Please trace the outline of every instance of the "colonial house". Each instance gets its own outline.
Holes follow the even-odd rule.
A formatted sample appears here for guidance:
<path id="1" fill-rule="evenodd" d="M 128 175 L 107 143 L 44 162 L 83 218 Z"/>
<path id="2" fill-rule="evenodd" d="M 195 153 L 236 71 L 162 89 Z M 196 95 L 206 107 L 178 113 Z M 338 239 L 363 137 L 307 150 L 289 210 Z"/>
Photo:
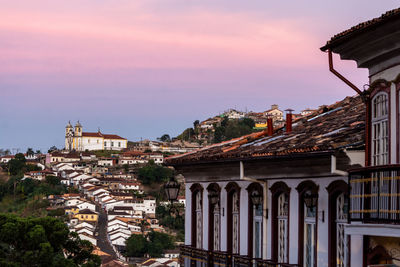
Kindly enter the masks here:
<path id="1" fill-rule="evenodd" d="M 283 111 L 280 110 L 278 105 L 277 104 L 273 104 L 269 110 L 262 112 L 264 113 L 264 117 L 269 117 L 273 119 L 274 123 L 283 121 L 283 115 L 284 115 Z"/>
<path id="2" fill-rule="evenodd" d="M 81 223 L 81 221 L 93 222 L 97 222 L 98 220 L 98 213 L 94 211 L 87 209 L 83 209 L 85 210 L 79 210 L 79 211 L 74 217 L 78 219 Z"/>
<path id="3" fill-rule="evenodd" d="M 349 210 L 349 225 L 345 225 L 345 233 L 349 236 L 351 251 L 351 266 L 400 266 L 400 187 L 399 177 L 400 169 L 400 137 L 399 133 L 400 125 L 399 121 L 400 83 L 400 9 L 395 9 L 387 12 L 380 17 L 360 24 L 334 36 L 320 49 L 328 53 L 329 67 L 332 72 L 363 97 L 366 111 L 365 152 L 365 167 L 351 170 L 349 174 L 350 195 Z M 343 59 L 356 61 L 358 67 L 369 69 L 369 85 L 360 90 L 334 68 L 332 53 L 336 53 Z"/>
<path id="4" fill-rule="evenodd" d="M 173 156 L 166 159 L 167 164 L 172 165 L 185 179 L 185 244 L 181 252 L 185 266 L 254 266 L 300 266 L 304 267 L 347 266 L 352 251 L 344 231 L 344 226 L 348 218 L 348 201 L 347 170 L 364 165 L 364 105 L 360 96 L 346 98 L 342 101 L 318 110 L 310 116 L 301 118 L 292 125 L 289 119 L 285 128 L 275 129 L 275 133 L 270 135 L 272 129 L 252 134 L 200 149 L 194 152 Z"/>

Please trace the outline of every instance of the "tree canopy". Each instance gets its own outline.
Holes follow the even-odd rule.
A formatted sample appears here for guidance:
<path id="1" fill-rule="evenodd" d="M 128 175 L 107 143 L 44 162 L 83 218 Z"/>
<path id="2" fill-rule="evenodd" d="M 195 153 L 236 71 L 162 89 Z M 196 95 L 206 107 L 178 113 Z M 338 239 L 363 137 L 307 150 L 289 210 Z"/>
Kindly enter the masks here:
<path id="1" fill-rule="evenodd" d="M 166 134 L 162 135 L 159 139 L 160 141 L 165 142 L 170 142 L 171 140 L 170 135 Z"/>
<path id="2" fill-rule="evenodd" d="M 174 248 L 173 238 L 169 235 L 165 233 L 161 233 L 152 231 L 145 237 L 141 235 L 134 234 L 126 240 L 127 256 L 132 257 L 142 257 L 146 254 L 148 254 L 152 257 L 161 257 L 164 250 Z"/>
<path id="3" fill-rule="evenodd" d="M 92 254 L 93 248 L 92 244 L 88 241 L 80 239 L 76 233 L 70 233 L 67 226 L 61 221 L 51 217 L 35 218 L 23 218 L 7 214 L 0 214 L 0 266 L 61 266 L 68 266 L 73 267 L 77 266 L 88 267 L 100 266 L 101 261 L 99 257 Z"/>
<path id="4" fill-rule="evenodd" d="M 38 166 L 29 164 L 26 164 L 26 159 L 24 155 L 25 154 L 19 153 L 15 155 L 15 157 L 8 162 L 8 168 L 10 175 L 17 175 L 22 176 L 24 172 L 37 170 L 41 170 L 40 169 Z"/>
<path id="5" fill-rule="evenodd" d="M 162 183 L 167 181 L 172 177 L 174 173 L 172 169 L 155 164 L 153 161 L 148 161 L 150 162 L 143 167 L 138 170 L 138 176 L 139 180 L 141 180 L 143 184 Z"/>
<path id="6" fill-rule="evenodd" d="M 255 124 L 253 120 L 249 118 L 244 118 L 237 120 L 228 120 L 226 117 L 222 122 L 220 126 L 215 127 L 214 138 L 213 142 L 216 143 L 228 140 L 242 136 L 253 132 L 253 128 Z"/>

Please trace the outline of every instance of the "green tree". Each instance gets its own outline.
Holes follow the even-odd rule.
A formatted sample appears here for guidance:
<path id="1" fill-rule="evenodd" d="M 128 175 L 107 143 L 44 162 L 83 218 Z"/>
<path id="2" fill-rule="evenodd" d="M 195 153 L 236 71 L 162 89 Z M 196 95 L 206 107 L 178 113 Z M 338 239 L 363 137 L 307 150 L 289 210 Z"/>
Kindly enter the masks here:
<path id="1" fill-rule="evenodd" d="M 170 249 L 174 248 L 173 240 L 169 234 L 151 231 L 148 235 L 148 238 L 151 244 L 148 249 L 147 251 L 151 258 L 152 257 L 161 257 L 161 255 L 165 249 Z"/>
<path id="2" fill-rule="evenodd" d="M 151 161 L 143 167 L 138 170 L 138 176 L 139 180 L 141 180 L 143 184 L 162 183 L 168 181 L 173 175 L 174 174 L 172 169 L 155 164 Z"/>
<path id="3" fill-rule="evenodd" d="M 100 266 L 101 261 L 99 257 L 92 254 L 93 248 L 90 242 L 80 239 L 76 233 L 70 233 L 66 225 L 61 221 L 57 219 L 49 217 L 39 218 L 23 218 L 7 214 L 0 214 L 0 266 L 69 266 L 73 267 L 82 266 Z"/>
<path id="4" fill-rule="evenodd" d="M 48 153 L 50 153 L 54 151 L 57 151 L 59 149 L 55 146 L 53 146 L 49 148 Z"/>
<path id="5" fill-rule="evenodd" d="M 185 129 L 182 133 L 183 134 L 178 135 L 177 138 L 177 139 L 181 140 L 188 141 L 195 138 L 195 132 L 193 128 L 189 128 Z"/>
<path id="6" fill-rule="evenodd" d="M 170 135 L 166 134 L 162 135 L 159 139 L 160 141 L 165 142 L 170 142 L 171 140 Z"/>
<path id="7" fill-rule="evenodd" d="M 15 155 L 14 159 L 12 159 L 8 162 L 8 166 L 10 174 L 13 175 L 21 175 L 25 170 L 26 165 L 26 161 L 25 156 L 21 153 L 19 153 Z"/>
<path id="8" fill-rule="evenodd" d="M 143 257 L 146 252 L 147 252 L 148 242 L 144 236 L 143 235 L 133 234 L 126 241 L 126 246 L 127 256 L 132 257 Z"/>
<path id="9" fill-rule="evenodd" d="M 27 156 L 33 156 L 35 154 L 32 148 L 28 148 L 26 152 Z"/>

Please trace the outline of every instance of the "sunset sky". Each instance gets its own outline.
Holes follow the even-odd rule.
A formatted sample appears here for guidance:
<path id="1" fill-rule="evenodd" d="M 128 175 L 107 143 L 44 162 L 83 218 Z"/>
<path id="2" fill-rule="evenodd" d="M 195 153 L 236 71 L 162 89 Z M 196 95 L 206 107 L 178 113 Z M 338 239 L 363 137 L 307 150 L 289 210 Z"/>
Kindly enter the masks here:
<path id="1" fill-rule="evenodd" d="M 340 100 L 355 93 L 328 71 L 327 55 L 319 50 L 330 37 L 363 21 L 379 16 L 386 11 L 397 7 L 399 1 L 391 0 L 382 1 L 340 0 L 333 1 L 203 0 L 136 0 L 85 0 L 73 1 L 41 0 L 0 0 L 0 148 L 19 148 L 24 152 L 28 146 L 45 151 L 53 145 L 63 149 L 65 124 L 70 120 L 74 125 L 79 119 L 86 131 L 96 131 L 99 126 L 104 133 L 114 133 L 133 141 L 142 138 L 154 139 L 166 133 L 175 136 L 188 127 L 197 119 L 202 120 L 231 108 L 242 110 L 264 111 L 276 102 L 281 109 L 292 108 L 297 112 L 308 107 L 313 108 Z M 368 82 L 366 70 L 357 70 L 354 62 L 341 62 L 336 58 L 337 68 L 360 87 Z"/>

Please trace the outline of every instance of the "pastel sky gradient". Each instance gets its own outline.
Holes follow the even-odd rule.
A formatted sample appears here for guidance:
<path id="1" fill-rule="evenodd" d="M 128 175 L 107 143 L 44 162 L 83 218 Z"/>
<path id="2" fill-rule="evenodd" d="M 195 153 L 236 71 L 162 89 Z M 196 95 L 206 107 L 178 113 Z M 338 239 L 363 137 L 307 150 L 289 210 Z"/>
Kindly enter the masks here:
<path id="1" fill-rule="evenodd" d="M 175 136 L 197 119 L 203 120 L 230 108 L 245 110 L 264 111 L 276 102 L 282 109 L 293 108 L 297 112 L 305 108 L 333 103 L 355 93 L 328 71 L 327 55 L 318 50 L 331 36 L 354 25 L 397 7 L 398 3 L 394 0 L 379 1 L 343 0 L 330 1 L 208 0 L 112 0 L 82 0 L 78 1 L 38 0 L 0 0 L 0 148 L 18 148 L 24 151 L 28 146 L 45 151 L 51 146 L 63 147 L 64 128 L 67 122 L 80 120 L 86 131 L 96 131 L 99 126 L 104 133 L 115 133 L 132 140 L 143 138 L 155 139 L 165 133 Z M 354 62 L 338 62 L 338 68 L 360 87 L 367 82 L 367 70 L 357 70 Z"/>

